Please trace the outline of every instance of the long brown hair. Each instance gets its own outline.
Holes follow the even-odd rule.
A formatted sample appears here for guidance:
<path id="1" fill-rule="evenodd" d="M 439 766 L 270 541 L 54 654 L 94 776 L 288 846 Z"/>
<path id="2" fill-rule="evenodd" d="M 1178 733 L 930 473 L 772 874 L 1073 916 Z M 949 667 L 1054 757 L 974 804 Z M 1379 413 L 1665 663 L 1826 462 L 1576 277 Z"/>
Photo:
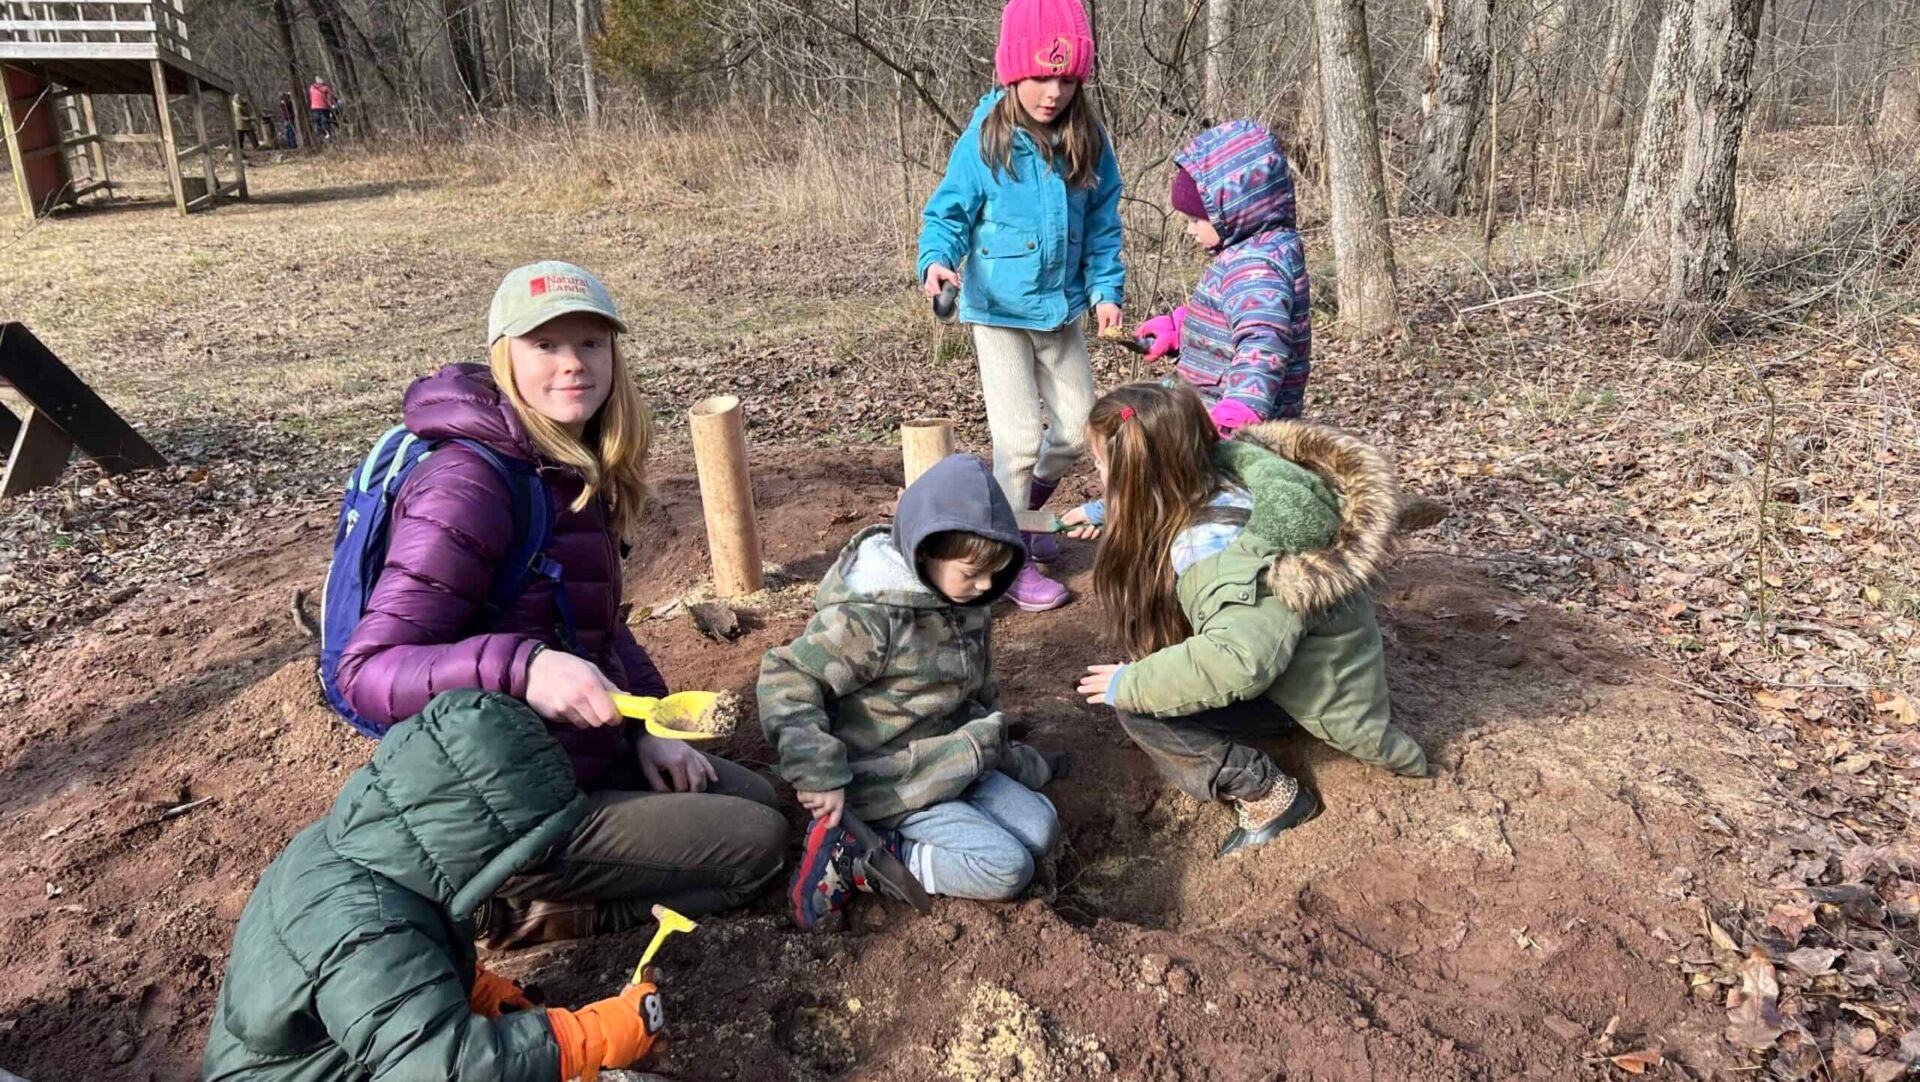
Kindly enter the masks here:
<path id="1" fill-rule="evenodd" d="M 1176 537 L 1193 523 L 1219 486 L 1212 455 L 1219 437 L 1201 398 L 1183 382 L 1127 384 L 1103 396 L 1093 406 L 1087 426 L 1089 438 L 1106 464 L 1106 518 L 1095 562 L 1094 587 L 1121 644 L 1137 659 L 1186 639 L 1193 631 L 1178 602 L 1171 552 Z"/>
<path id="2" fill-rule="evenodd" d="M 609 395 L 578 439 L 556 422 L 527 405 L 514 382 L 508 337 L 502 337 L 493 344 L 490 365 L 494 380 L 542 456 L 578 471 L 586 482 L 571 511 L 583 511 L 596 496 L 604 496 L 609 503 L 610 522 L 619 537 L 632 536 L 641 526 L 647 492 L 646 465 L 653 436 L 653 414 L 627 369 L 617 336 L 613 346 L 613 379 Z"/>
<path id="3" fill-rule="evenodd" d="M 983 121 L 979 141 L 982 159 L 996 175 L 1003 170 L 1011 174 L 1015 128 L 1025 128 L 1051 167 L 1062 168 L 1056 156 L 1065 161 L 1063 171 L 1069 187 L 1093 187 L 1105 141 L 1101 123 L 1087 98 L 1085 85 L 1081 83 L 1061 115 L 1049 126 L 1035 121 L 1019 103 L 1015 87 L 1010 85 Z"/>

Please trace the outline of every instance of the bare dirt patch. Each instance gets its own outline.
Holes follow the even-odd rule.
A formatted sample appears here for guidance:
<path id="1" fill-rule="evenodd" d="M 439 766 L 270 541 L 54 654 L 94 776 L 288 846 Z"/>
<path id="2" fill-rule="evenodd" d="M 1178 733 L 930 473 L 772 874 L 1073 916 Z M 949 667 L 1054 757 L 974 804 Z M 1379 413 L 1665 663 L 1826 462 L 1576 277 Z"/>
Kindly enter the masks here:
<path id="1" fill-rule="evenodd" d="M 685 1078 L 1297 1078 L 1602 1078 L 1600 1054 L 1651 1041 L 1701 1075 L 1720 1069 L 1718 1004 L 1695 1000 L 1668 957 L 1699 934 L 1697 900 L 1727 887 L 1717 854 L 1751 816 L 1740 747 L 1648 663 L 1625 656 L 1602 626 L 1524 602 L 1461 561 L 1426 556 L 1404 565 L 1385 599 L 1398 709 L 1440 766 L 1432 781 L 1392 779 L 1297 737 L 1275 747 L 1327 800 L 1327 813 L 1276 845 L 1225 863 L 1209 859 L 1225 819 L 1164 787 L 1106 714 L 1077 703 L 1070 676 L 1105 652 L 1088 630 L 1089 607 L 1006 617 L 999 648 L 1007 696 L 1032 723 L 1034 742 L 1072 754 L 1073 774 L 1054 787 L 1069 839 L 1052 880 L 1026 902 L 998 907 L 940 900 L 931 918 L 865 898 L 842 935 L 798 935 L 770 897 L 752 912 L 709 920 L 665 960 L 675 1042 L 660 1069 Z M 134 598 L 40 658 L 0 759 L 1 944 L 0 1061 L 31 1078 L 192 1076 L 233 926 L 258 871 L 293 833 L 318 815 L 372 747 L 327 715 L 314 690 L 311 648 L 285 610 L 290 589 L 318 581 L 331 522 L 322 507 L 192 584 Z M 811 579 L 894 492 L 899 466 L 889 451 L 763 452 L 754 467 L 770 562 Z M 742 607 L 746 635 L 729 645 L 702 638 L 682 613 L 642 621 L 637 630 L 676 686 L 748 692 L 762 651 L 797 631 L 806 610 L 783 588 Z M 704 565 L 690 462 L 662 462 L 652 543 L 629 566 L 629 597 L 666 600 L 700 588 Z M 506 955 L 499 965 L 564 1002 L 604 995 L 641 946 L 638 935 Z M 735 758 L 764 763 L 767 749 L 750 723 L 730 743 Z M 1084 586 L 1086 552 L 1065 565 Z"/>

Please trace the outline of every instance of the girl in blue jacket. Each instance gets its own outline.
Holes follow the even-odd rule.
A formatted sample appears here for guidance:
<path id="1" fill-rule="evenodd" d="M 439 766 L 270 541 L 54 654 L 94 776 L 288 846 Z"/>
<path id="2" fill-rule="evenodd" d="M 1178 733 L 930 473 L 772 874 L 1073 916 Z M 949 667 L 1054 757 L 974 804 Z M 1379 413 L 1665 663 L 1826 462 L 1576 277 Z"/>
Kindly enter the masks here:
<path id="1" fill-rule="evenodd" d="M 1083 431 L 1095 394 L 1081 318 L 1092 307 L 1102 332 L 1121 326 L 1124 278 L 1119 200 L 1122 186 L 1110 142 L 1080 90 L 1093 69 L 1093 42 L 1081 0 L 1011 0 L 1004 9 L 995 65 L 1002 87 L 984 97 L 952 152 L 946 174 L 925 208 L 916 269 L 929 297 L 950 285 L 960 288 L 959 318 L 972 326 L 993 448 L 994 474 L 1013 506 L 1039 510 L 1086 447 Z M 1038 568 L 1058 556 L 1050 534 L 1028 537 L 1031 555 L 1007 596 L 1028 612 L 1066 605 L 1069 591 Z M 1042 404 L 1052 418 L 1043 426 Z"/>

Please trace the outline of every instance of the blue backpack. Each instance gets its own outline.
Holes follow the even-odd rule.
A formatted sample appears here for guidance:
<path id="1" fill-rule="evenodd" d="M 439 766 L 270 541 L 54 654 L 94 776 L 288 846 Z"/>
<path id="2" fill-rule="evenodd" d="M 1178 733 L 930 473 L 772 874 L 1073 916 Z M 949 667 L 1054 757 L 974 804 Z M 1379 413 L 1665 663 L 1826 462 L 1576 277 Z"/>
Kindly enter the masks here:
<path id="1" fill-rule="evenodd" d="M 487 629 L 519 596 L 534 574 L 552 579 L 564 643 L 573 643 L 574 625 L 558 565 L 545 555 L 554 519 L 545 488 L 527 462 L 502 457 L 481 443 L 467 439 L 424 441 L 399 424 L 379 437 L 361 466 L 349 477 L 336 529 L 332 556 L 322 599 L 319 672 L 324 693 L 332 709 L 359 732 L 379 739 L 384 730 L 353 711 L 338 683 L 338 664 L 349 638 L 358 625 L 385 564 L 393 500 L 412 470 L 442 446 L 456 443 L 476 454 L 497 473 L 510 493 L 515 536 L 475 623 L 475 630 Z"/>

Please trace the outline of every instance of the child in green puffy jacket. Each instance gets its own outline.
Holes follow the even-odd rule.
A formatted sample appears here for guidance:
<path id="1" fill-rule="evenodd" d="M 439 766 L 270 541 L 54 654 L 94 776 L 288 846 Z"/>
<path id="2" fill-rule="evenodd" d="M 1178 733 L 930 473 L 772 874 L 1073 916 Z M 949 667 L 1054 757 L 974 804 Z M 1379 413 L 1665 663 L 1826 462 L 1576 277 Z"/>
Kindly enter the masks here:
<path id="1" fill-rule="evenodd" d="M 1190 387 L 1169 381 L 1123 386 L 1097 401 L 1087 429 L 1106 495 L 1063 516 L 1080 536 L 1101 536 L 1093 583 L 1131 662 L 1091 666 L 1078 688 L 1091 704 L 1115 706 L 1122 726 L 1170 781 L 1193 798 L 1232 804 L 1238 822 L 1216 855 L 1263 843 L 1318 813 L 1318 800 L 1259 749 L 1239 740 L 1280 734 L 1293 722 L 1344 752 L 1406 776 L 1427 774 L 1422 748 L 1391 722 L 1384 652 L 1368 587 L 1385 567 L 1401 502 L 1391 467 L 1375 448 L 1331 429 L 1288 420 L 1242 428 L 1232 441 L 1221 440 L 1202 400 Z"/>

